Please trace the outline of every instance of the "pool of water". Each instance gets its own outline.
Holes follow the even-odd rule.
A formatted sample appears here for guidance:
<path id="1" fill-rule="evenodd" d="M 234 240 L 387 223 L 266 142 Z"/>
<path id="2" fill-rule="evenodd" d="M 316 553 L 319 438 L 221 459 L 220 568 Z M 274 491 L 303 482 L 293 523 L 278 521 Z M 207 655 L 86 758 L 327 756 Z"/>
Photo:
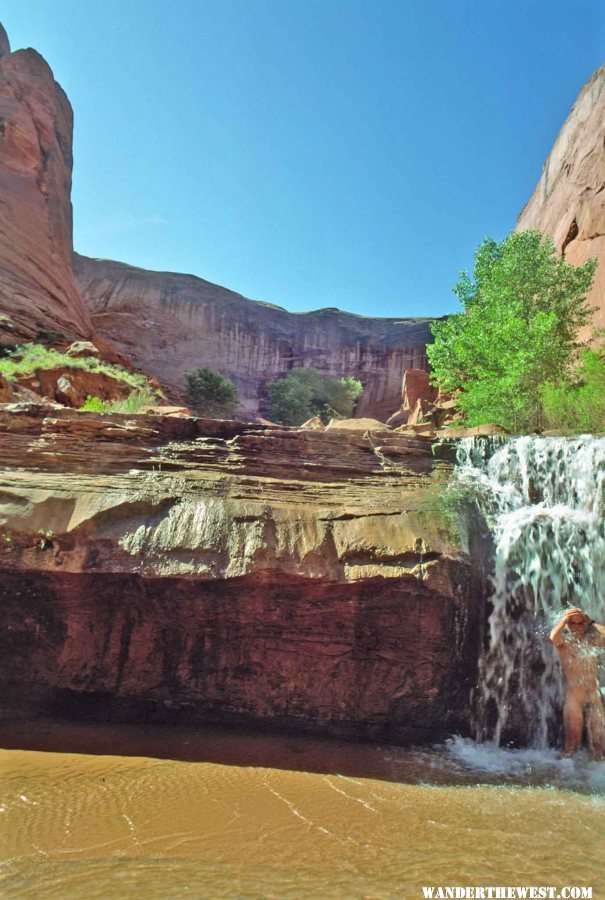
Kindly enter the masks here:
<path id="1" fill-rule="evenodd" d="M 605 891 L 605 765 L 582 758 L 561 761 L 554 752 L 504 751 L 457 739 L 438 747 L 418 750 L 228 730 L 38 722 L 0 726 L 0 871 L 3 896 L 64 898 L 165 897 L 371 898 L 422 897 L 422 885 L 592 885 L 595 899 Z"/>

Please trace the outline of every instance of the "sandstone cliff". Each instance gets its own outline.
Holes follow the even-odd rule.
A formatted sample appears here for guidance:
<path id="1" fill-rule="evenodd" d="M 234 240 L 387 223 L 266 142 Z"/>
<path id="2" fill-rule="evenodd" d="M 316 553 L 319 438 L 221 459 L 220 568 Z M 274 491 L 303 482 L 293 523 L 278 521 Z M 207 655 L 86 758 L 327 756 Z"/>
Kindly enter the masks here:
<path id="1" fill-rule="evenodd" d="M 141 369 L 166 385 L 183 390 L 185 373 L 206 364 L 232 379 L 239 389 L 245 414 L 259 413 L 259 401 L 267 383 L 303 364 L 334 376 L 353 375 L 367 385 L 356 414 L 386 419 L 400 403 L 401 381 L 405 368 L 427 368 L 426 343 L 430 340 L 429 319 L 375 319 L 353 315 L 331 308 L 296 315 L 271 304 L 251 301 L 238 294 L 194 276 L 147 271 L 115 262 L 74 256 L 75 276 L 97 332 L 108 338 Z"/>
<path id="2" fill-rule="evenodd" d="M 0 701 L 27 710 L 97 713 L 109 717 L 182 717 L 189 721 L 244 721 L 339 734 L 406 741 L 435 738 L 468 728 L 469 689 L 475 678 L 482 592 L 476 560 L 472 565 L 435 506 L 452 466 L 435 458 L 428 441 L 387 432 L 318 432 L 189 419 L 108 416 L 24 405 L 0 409 Z"/>
<path id="3" fill-rule="evenodd" d="M 600 328 L 605 325 L 605 64 L 597 70 L 581 91 L 555 142 L 552 151 L 544 164 L 541 178 L 531 198 L 519 217 L 515 230 L 538 229 L 552 236 L 559 251 L 564 252 L 567 261 L 578 266 L 594 255 L 600 260 L 589 302 L 598 309 L 593 322 Z"/>
<path id="4" fill-rule="evenodd" d="M 32 339 L 44 332 L 57 332 L 70 336 L 88 336 L 92 330 L 91 321 L 74 281 L 72 267 L 72 223 L 71 194 L 73 114 L 69 102 L 43 58 L 32 49 L 11 53 L 5 31 L 0 27 L 0 343 L 9 344 Z"/>

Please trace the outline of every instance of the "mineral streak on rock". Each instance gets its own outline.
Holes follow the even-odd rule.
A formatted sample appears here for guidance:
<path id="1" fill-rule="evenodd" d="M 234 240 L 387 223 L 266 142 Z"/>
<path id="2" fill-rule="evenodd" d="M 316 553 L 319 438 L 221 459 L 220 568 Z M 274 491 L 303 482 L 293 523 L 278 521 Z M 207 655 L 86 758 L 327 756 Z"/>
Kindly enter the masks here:
<path id="1" fill-rule="evenodd" d="M 386 432 L 314 431 L 185 418 L 108 416 L 22 405 L 0 407 L 0 699 L 29 711 L 41 709 L 133 718 L 182 716 L 189 721 L 234 721 L 400 741 L 431 739 L 468 727 L 469 689 L 475 677 L 482 592 L 475 570 L 435 511 L 434 503 L 449 477 L 450 464 L 433 456 L 430 441 Z"/>
<path id="2" fill-rule="evenodd" d="M 542 175 L 532 196 L 519 217 L 515 230 L 537 229 L 552 236 L 558 249 L 571 264 L 580 265 L 594 255 L 600 260 L 592 290 L 588 298 L 590 305 L 597 307 L 593 325 L 605 327 L 605 136 L 603 127 L 605 120 L 605 64 L 593 74 L 581 91 L 555 142 L 554 146 L 543 167 Z"/>
<path id="3" fill-rule="evenodd" d="M 62 334 L 84 336 L 92 333 L 91 321 L 74 281 L 72 266 L 72 221 L 71 194 L 73 113 L 69 101 L 42 57 L 32 49 L 11 53 L 3 31 L 0 37 L 0 343 L 10 344 L 34 338 L 41 332 L 58 332 Z"/>
<path id="4" fill-rule="evenodd" d="M 367 385 L 356 413 L 386 419 L 398 405 L 402 373 L 407 368 L 427 368 L 426 344 L 430 339 L 429 318 L 395 319 L 375 319 L 349 314 L 333 308 L 294 314 L 272 304 L 252 301 L 232 291 L 191 275 L 147 271 L 120 263 L 74 255 L 74 269 L 80 290 L 92 316 L 96 331 L 107 337 L 142 370 L 156 377 L 163 384 L 182 390 L 185 373 L 207 364 L 237 383 L 245 414 L 256 414 L 267 383 L 302 365 L 311 366 L 330 376 L 352 375 Z"/>

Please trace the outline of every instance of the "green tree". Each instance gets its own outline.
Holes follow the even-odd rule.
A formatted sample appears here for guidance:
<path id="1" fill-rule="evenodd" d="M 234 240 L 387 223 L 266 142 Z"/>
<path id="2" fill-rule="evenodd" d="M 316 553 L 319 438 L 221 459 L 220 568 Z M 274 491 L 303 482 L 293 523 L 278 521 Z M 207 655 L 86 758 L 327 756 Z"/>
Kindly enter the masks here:
<path id="1" fill-rule="evenodd" d="M 323 375 L 314 368 L 300 368 L 292 371 L 285 377 L 268 385 L 267 390 L 270 402 L 269 417 L 278 424 L 299 425 L 311 417 L 319 416 L 325 424 L 332 417 L 349 417 L 352 413 L 356 401 L 363 391 L 362 384 L 351 376 L 339 379 Z"/>
<path id="2" fill-rule="evenodd" d="M 579 328 L 588 322 L 591 312 L 585 300 L 593 280 L 597 262 L 594 258 L 577 268 L 558 257 L 552 239 L 543 237 L 538 231 L 512 233 L 499 243 L 487 237 L 476 251 L 473 275 L 462 273 L 454 291 L 465 310 L 430 325 L 435 341 L 427 347 L 434 383 L 446 391 L 460 391 L 459 402 L 468 425 L 496 422 L 516 433 L 540 430 L 545 426 L 543 387 L 546 383 L 561 383 L 568 379 L 577 357 Z"/>
<path id="3" fill-rule="evenodd" d="M 549 429 L 565 432 L 585 433 L 605 431 L 605 353 L 602 349 L 585 349 L 580 352 L 579 362 L 568 382 L 546 384 L 541 390 L 546 424 Z"/>
<path id="4" fill-rule="evenodd" d="M 209 367 L 203 367 L 186 375 L 186 397 L 189 404 L 198 415 L 212 418 L 231 418 L 239 403 L 238 393 L 234 384 L 228 379 Z"/>

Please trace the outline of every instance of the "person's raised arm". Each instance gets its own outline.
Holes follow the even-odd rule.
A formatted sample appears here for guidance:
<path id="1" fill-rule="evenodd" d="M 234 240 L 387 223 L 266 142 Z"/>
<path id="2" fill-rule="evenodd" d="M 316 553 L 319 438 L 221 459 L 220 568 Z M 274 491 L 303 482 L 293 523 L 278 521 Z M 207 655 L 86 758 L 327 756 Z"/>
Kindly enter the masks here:
<path id="1" fill-rule="evenodd" d="M 582 611 L 578 608 L 572 608 L 565 610 L 559 621 L 552 629 L 549 636 L 549 640 L 556 646 L 560 646 L 564 640 L 563 632 L 568 621 L 571 616 L 580 614 L 584 615 Z"/>

